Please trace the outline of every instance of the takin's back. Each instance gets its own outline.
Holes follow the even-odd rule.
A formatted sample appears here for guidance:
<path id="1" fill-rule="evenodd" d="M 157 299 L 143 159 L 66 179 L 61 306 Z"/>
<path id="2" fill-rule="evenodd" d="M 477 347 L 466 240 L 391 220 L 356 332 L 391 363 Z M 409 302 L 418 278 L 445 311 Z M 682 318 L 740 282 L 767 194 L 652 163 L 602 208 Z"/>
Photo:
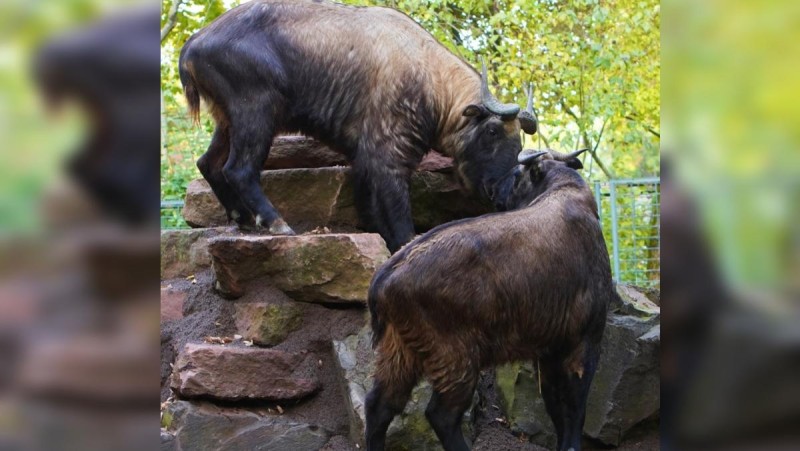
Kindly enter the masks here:
<path id="1" fill-rule="evenodd" d="M 324 69 L 343 71 L 359 67 L 363 73 L 370 74 L 372 87 L 378 89 L 384 83 L 391 82 L 404 71 L 412 69 L 416 72 L 435 75 L 428 81 L 446 84 L 456 83 L 460 80 L 438 78 L 459 75 L 475 87 L 474 92 L 478 92 L 480 80 L 478 74 L 466 63 L 438 43 L 434 37 L 406 15 L 393 9 L 380 7 L 359 7 L 312 0 L 289 1 L 273 0 L 256 0 L 239 6 L 218 17 L 215 21 L 192 36 L 186 45 L 220 51 L 229 50 L 242 51 L 247 46 L 244 41 L 253 41 L 252 56 L 275 57 L 286 65 L 307 66 L 316 74 Z M 302 79 L 301 70 L 290 74 L 300 82 L 315 82 Z"/>
<path id="2" fill-rule="evenodd" d="M 610 267 L 600 225 L 582 188 L 561 188 L 544 193 L 528 207 L 509 212 L 491 214 L 447 224 L 434 229 L 406 246 L 385 264 L 374 278 L 374 293 L 387 304 L 380 309 L 391 317 L 394 305 L 410 310 L 413 303 L 429 315 L 435 316 L 440 324 L 483 324 L 491 330 L 492 324 L 506 325 L 521 321 L 519 326 L 523 331 L 535 327 L 543 340 L 552 335 L 565 333 L 573 311 L 590 312 L 590 303 L 605 304 L 607 299 L 592 299 L 611 291 Z M 524 310 L 526 318 L 511 318 L 503 315 L 515 315 Z"/>
<path id="3" fill-rule="evenodd" d="M 279 128 L 284 132 L 300 131 L 346 148 L 352 148 L 361 136 L 392 135 L 400 122 L 413 132 L 411 139 L 423 147 L 435 145 L 439 133 L 462 120 L 461 114 L 466 105 L 480 103 L 480 76 L 472 67 L 441 45 L 425 30 L 404 14 L 388 8 L 348 6 L 325 2 L 305 1 L 254 1 L 232 9 L 192 36 L 183 47 L 180 59 L 181 71 L 194 78 L 203 97 L 225 111 L 251 103 L 272 105 L 281 121 Z"/>

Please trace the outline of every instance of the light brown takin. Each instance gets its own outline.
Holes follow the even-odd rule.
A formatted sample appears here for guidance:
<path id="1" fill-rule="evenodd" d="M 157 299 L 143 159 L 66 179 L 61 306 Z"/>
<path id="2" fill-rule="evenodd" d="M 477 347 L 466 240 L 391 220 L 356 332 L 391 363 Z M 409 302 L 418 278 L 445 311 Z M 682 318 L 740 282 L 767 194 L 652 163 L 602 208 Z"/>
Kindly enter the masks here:
<path id="1" fill-rule="evenodd" d="M 217 126 L 207 152 L 198 160 L 198 168 L 229 215 L 242 229 L 263 229 L 274 234 L 294 233 L 263 193 L 258 176 L 269 154 L 271 145 L 277 134 L 299 132 L 317 139 L 346 156 L 351 165 L 356 205 L 365 228 L 379 232 L 392 253 L 414 237 L 408 182 L 416 166 L 431 148 L 454 158 L 459 182 L 476 196 L 491 199 L 488 192 L 514 168 L 516 155 L 521 151 L 520 129 L 532 135 L 538 129 L 535 117 L 514 104 L 502 104 L 491 94 L 486 70 L 482 76 L 466 62 L 448 50 L 409 17 L 390 8 L 349 6 L 323 1 L 254 0 L 230 10 L 191 37 L 180 51 L 179 72 L 191 115 L 198 118 L 201 98 L 207 103 Z"/>
<path id="2" fill-rule="evenodd" d="M 607 306 L 616 295 L 612 281 L 608 255 L 592 192 L 576 170 L 583 167 L 577 157 L 581 150 L 565 156 L 554 151 L 524 151 L 519 156 L 514 185 L 505 201 L 511 210 L 441 225 L 403 247 L 378 270 L 371 283 L 368 300 L 377 355 L 374 385 L 366 400 L 366 440 L 369 451 L 383 450 L 388 424 L 404 407 L 412 389 L 423 376 L 435 389 L 425 414 L 446 451 L 469 449 L 460 430 L 461 418 L 471 402 L 481 369 L 512 361 L 538 360 L 541 368 L 543 398 L 557 433 L 559 450 L 579 450 L 587 396 L 599 356 L 599 346 L 605 324 Z"/>

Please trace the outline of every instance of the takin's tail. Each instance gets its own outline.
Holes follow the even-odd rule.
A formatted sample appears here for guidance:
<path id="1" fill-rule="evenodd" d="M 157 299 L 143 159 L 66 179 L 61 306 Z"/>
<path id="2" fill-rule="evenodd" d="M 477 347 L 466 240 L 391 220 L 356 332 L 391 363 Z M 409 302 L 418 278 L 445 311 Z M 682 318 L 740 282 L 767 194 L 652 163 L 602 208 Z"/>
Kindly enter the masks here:
<path id="1" fill-rule="evenodd" d="M 186 46 L 182 49 L 179 60 L 179 77 L 183 87 L 187 102 L 189 111 L 189 116 L 195 124 L 199 124 L 200 106 L 200 94 L 196 86 L 195 81 L 191 72 L 191 66 L 187 63 L 186 50 L 188 45 L 188 41 Z"/>

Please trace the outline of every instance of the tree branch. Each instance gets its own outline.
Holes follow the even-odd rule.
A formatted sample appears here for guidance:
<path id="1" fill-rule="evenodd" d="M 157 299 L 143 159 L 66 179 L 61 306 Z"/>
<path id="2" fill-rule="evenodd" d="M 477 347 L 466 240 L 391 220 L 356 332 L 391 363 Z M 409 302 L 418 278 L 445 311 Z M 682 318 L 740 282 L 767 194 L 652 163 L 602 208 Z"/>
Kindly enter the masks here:
<path id="1" fill-rule="evenodd" d="M 601 170 L 606 176 L 610 180 L 615 178 L 613 174 L 602 162 L 597 155 L 596 150 L 599 145 L 599 141 L 593 146 L 586 130 L 582 127 L 582 123 L 577 114 L 567 107 L 562 97 L 559 102 L 563 110 L 575 120 L 579 127 L 580 133 L 590 154 Z"/>
<path id="2" fill-rule="evenodd" d="M 637 123 L 641 125 L 645 130 L 657 137 L 660 138 L 660 132 L 657 131 L 651 127 L 645 124 L 635 117 L 629 115 L 625 115 L 624 118 Z"/>
<path id="3" fill-rule="evenodd" d="M 610 117 L 606 117 L 601 127 L 601 129 L 599 133 L 597 138 L 597 142 L 596 142 L 593 150 L 596 151 L 599 146 L 600 141 L 601 142 L 605 127 L 609 121 Z"/>
<path id="4" fill-rule="evenodd" d="M 164 26 L 160 32 L 160 39 L 163 44 L 165 39 L 173 29 L 175 26 L 177 21 L 178 7 L 182 4 L 183 0 L 173 0 L 170 10 L 168 14 L 167 20 Z"/>
<path id="5" fill-rule="evenodd" d="M 544 134 L 542 132 L 540 128 L 538 131 L 537 129 L 537 135 L 540 140 L 544 142 L 546 148 L 549 149 L 551 148 L 550 144 L 548 140 Z"/>

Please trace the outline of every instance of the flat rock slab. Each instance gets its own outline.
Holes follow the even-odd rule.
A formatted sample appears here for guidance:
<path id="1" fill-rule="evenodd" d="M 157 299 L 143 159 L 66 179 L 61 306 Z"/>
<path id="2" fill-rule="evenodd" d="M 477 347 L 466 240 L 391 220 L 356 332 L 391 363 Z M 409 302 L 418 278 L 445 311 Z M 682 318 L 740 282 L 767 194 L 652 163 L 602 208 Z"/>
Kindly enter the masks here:
<path id="1" fill-rule="evenodd" d="M 266 161 L 263 170 L 301 168 L 315 168 L 337 166 L 345 166 L 349 164 L 346 157 L 341 153 L 335 151 L 315 139 L 303 136 L 279 136 L 274 141 L 271 148 L 269 157 Z M 423 158 L 416 170 L 421 171 L 447 172 L 453 169 L 453 159 L 443 155 L 431 149 Z"/>
<path id="2" fill-rule="evenodd" d="M 366 326 L 356 335 L 352 335 L 341 341 L 333 340 L 334 357 L 339 367 L 344 392 L 347 399 L 347 409 L 350 422 L 350 438 L 364 449 L 365 417 L 365 399 L 373 384 L 372 375 L 375 368 L 374 353 L 371 346 L 372 332 L 370 326 Z M 433 390 L 428 382 L 420 381 L 419 385 L 413 390 L 410 399 L 403 412 L 394 419 L 387 432 L 386 449 L 391 451 L 410 450 L 441 450 L 441 445 L 425 416 L 425 411 Z M 472 406 L 465 413 L 462 425 L 462 432 L 469 443 L 473 439 L 474 433 L 474 411 L 478 397 L 476 393 Z"/>
<path id="3" fill-rule="evenodd" d="M 626 432 L 637 424 L 654 416 L 660 408 L 660 375 L 659 358 L 660 326 L 655 319 L 628 315 L 619 315 L 612 313 L 608 318 L 601 346 L 601 357 L 591 387 L 587 405 L 584 435 L 613 446 L 619 445 Z M 497 370 L 497 387 L 513 431 L 525 433 L 536 444 L 550 448 L 556 447 L 556 438 L 554 429 L 538 390 L 539 384 L 537 372 L 533 364 L 526 362 L 501 366 Z"/>
<path id="4" fill-rule="evenodd" d="M 246 340 L 250 340 L 259 345 L 273 346 L 279 344 L 293 331 L 299 328 L 303 321 L 303 306 L 290 300 L 286 302 L 234 302 L 234 319 L 238 333 Z"/>
<path id="5" fill-rule="evenodd" d="M 432 150 L 426 154 L 416 169 L 417 172 L 452 172 L 454 166 L 454 162 L 452 158 L 443 155 L 435 151 Z"/>
<path id="6" fill-rule="evenodd" d="M 307 232 L 320 226 L 339 231 L 352 231 L 362 229 L 354 203 L 354 194 L 348 167 L 328 167 L 305 169 L 288 169 L 265 171 L 261 173 L 261 186 L 273 204 L 290 226 L 298 233 Z M 440 224 L 465 217 L 473 217 L 492 211 L 491 206 L 464 193 L 450 175 L 436 172 L 416 172 L 412 177 L 410 186 L 412 211 L 415 227 L 418 232 L 426 231 Z M 187 188 L 183 216 L 191 227 L 209 227 L 229 224 L 223 208 L 204 179 L 191 181 Z"/>
<path id="7" fill-rule="evenodd" d="M 617 284 L 616 288 L 621 304 L 615 304 L 611 306 L 611 310 L 620 314 L 631 315 L 639 317 L 656 317 L 660 316 L 660 306 L 647 295 L 658 297 L 658 293 L 651 289 L 646 289 L 624 284 Z"/>
<path id="8" fill-rule="evenodd" d="M 313 356 L 309 354 L 291 353 L 270 349 L 239 347 L 190 343 L 185 346 L 176 360 L 171 378 L 171 388 L 181 396 L 187 398 L 204 397 L 214 399 L 231 401 L 240 400 L 259 400 L 276 401 L 301 398 L 310 395 L 320 388 Z"/>
<path id="9" fill-rule="evenodd" d="M 165 230 L 161 232 L 161 238 L 160 247 L 161 253 L 160 257 L 161 279 L 169 279 L 179 277 L 186 277 L 211 266 L 211 258 L 207 250 L 208 239 L 221 233 L 227 228 L 219 228 L 188 229 L 174 230 Z"/>
<path id="10" fill-rule="evenodd" d="M 316 140 L 303 136 L 278 136 L 273 142 L 269 155 L 263 169 L 313 168 L 348 165 L 348 161 L 344 155 L 333 150 Z"/>
<path id="11" fill-rule="evenodd" d="M 276 287 L 297 301 L 329 303 L 351 303 L 362 304 L 366 302 L 368 288 L 373 274 L 380 265 L 388 259 L 389 253 L 382 238 L 376 234 L 314 234 L 293 236 L 261 236 L 255 235 L 219 236 L 209 241 L 209 251 L 212 256 L 216 282 L 215 287 L 220 293 L 229 297 L 239 297 L 244 293 L 248 281 L 265 276 Z"/>
<path id="12" fill-rule="evenodd" d="M 162 426 L 167 432 L 162 434 L 162 450 L 170 449 L 174 450 L 247 451 L 257 450 L 264 451 L 309 451 L 321 449 L 333 434 L 323 428 L 292 419 L 288 417 L 261 411 L 219 407 L 208 403 L 193 401 L 176 401 L 166 405 L 162 415 Z M 172 436 L 165 440 L 164 435 Z"/>
<path id="13" fill-rule="evenodd" d="M 184 304 L 188 296 L 188 292 L 185 290 L 176 289 L 169 286 L 162 286 L 160 292 L 160 310 L 161 322 L 178 320 L 183 318 L 183 312 Z"/>

